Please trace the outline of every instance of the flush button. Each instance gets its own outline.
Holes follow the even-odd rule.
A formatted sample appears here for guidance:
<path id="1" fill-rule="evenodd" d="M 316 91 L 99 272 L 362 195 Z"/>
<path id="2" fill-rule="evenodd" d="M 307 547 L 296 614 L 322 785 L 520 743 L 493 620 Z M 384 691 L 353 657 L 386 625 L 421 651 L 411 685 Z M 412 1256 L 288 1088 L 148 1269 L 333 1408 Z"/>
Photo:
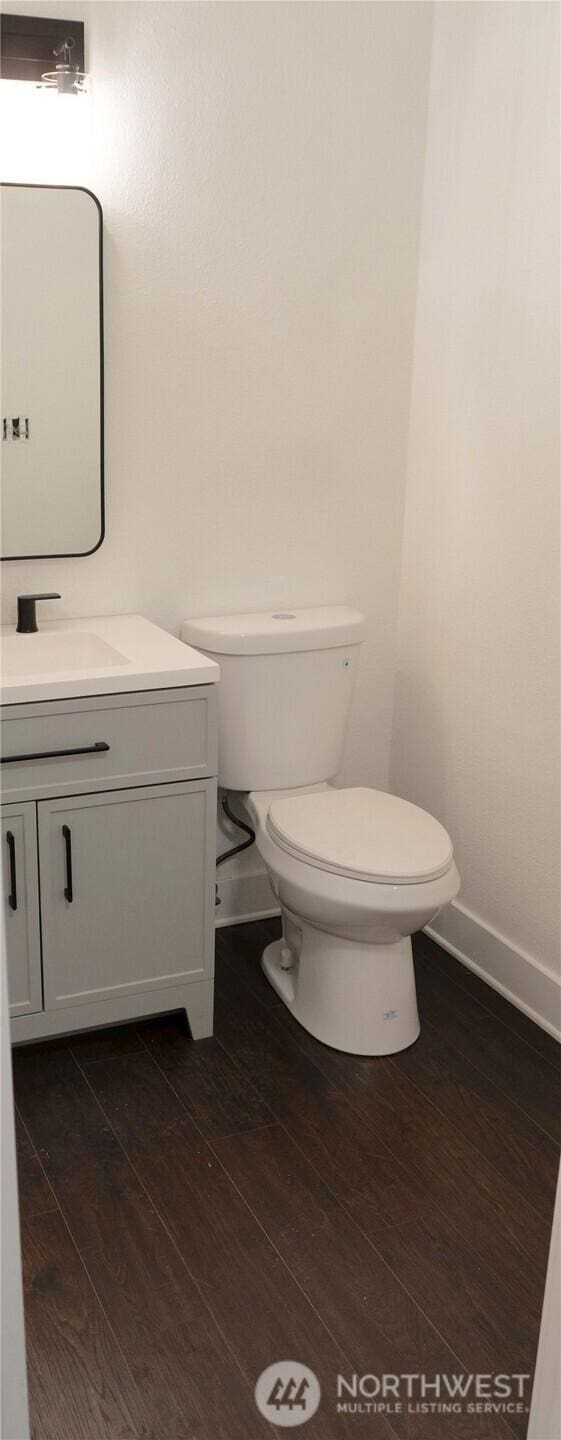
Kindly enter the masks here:
<path id="1" fill-rule="evenodd" d="M 273 620 L 294 620 L 296 617 L 294 613 L 286 612 L 280 612 L 274 613 L 272 615 Z"/>

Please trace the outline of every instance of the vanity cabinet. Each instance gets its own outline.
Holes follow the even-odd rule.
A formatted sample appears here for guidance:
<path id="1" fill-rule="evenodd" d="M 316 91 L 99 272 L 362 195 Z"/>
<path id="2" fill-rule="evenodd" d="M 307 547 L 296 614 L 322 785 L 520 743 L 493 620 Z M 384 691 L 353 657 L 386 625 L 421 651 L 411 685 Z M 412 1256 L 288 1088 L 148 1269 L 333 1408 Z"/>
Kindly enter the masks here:
<path id="1" fill-rule="evenodd" d="M 216 776 L 216 726 L 214 686 L 197 686 L 190 690 L 170 690 L 5 708 L 2 740 L 4 795 L 2 826 L 10 1004 L 14 1040 L 24 1040 L 116 1022 L 166 1010 L 185 1008 L 194 1038 L 212 1033 L 214 938 Z"/>
<path id="2" fill-rule="evenodd" d="M 8 966 L 8 985 L 10 1000 L 10 1013 L 15 1016 L 35 1013 L 42 1009 L 42 984 L 36 808 L 32 803 L 2 805 L 1 832 L 2 836 L 3 888 L 6 910 L 5 926 Z"/>
<path id="3" fill-rule="evenodd" d="M 38 811 L 45 1008 L 74 1005 L 80 1002 L 107 1001 L 124 994 L 205 979 L 206 917 L 212 896 L 208 895 L 210 868 L 206 859 L 211 828 L 208 803 L 214 804 L 214 787 L 211 782 L 158 786 L 40 802 Z"/>

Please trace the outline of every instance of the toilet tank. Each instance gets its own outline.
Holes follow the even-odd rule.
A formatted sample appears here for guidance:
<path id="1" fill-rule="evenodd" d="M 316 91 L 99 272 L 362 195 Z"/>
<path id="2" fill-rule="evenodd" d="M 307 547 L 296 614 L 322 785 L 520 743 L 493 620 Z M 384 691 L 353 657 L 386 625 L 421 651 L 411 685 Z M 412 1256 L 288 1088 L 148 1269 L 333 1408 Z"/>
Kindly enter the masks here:
<path id="1" fill-rule="evenodd" d="M 294 788 L 332 779 L 340 769 L 360 646 L 365 632 L 364 615 L 349 607 L 326 607 L 211 617 L 186 621 L 181 628 L 181 639 L 219 661 L 221 674 L 218 689 L 219 729 L 219 783 L 226 789 L 242 791 Z"/>

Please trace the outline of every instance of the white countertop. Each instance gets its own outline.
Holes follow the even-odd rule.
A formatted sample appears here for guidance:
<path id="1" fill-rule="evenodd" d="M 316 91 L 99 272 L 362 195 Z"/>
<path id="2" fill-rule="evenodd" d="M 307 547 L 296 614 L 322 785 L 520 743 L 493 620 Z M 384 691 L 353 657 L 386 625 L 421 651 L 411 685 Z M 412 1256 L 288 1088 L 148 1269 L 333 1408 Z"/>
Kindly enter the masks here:
<path id="1" fill-rule="evenodd" d="M 39 630 L 35 635 L 17 634 L 14 625 L 0 627 L 1 704 L 16 704 L 174 687 L 185 687 L 216 683 L 220 675 L 219 666 L 212 660 L 138 614 L 90 617 L 47 623 L 39 613 Z"/>

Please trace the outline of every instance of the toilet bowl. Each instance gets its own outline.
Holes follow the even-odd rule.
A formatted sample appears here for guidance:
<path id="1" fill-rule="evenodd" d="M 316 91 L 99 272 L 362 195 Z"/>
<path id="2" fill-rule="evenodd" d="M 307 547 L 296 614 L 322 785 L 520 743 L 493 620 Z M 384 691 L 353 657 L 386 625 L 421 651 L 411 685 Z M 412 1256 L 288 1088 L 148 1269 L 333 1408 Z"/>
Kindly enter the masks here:
<path id="1" fill-rule="evenodd" d="M 284 792 L 252 792 L 247 799 L 247 810 L 256 828 L 256 840 L 282 911 L 283 938 L 266 948 L 261 962 L 266 976 L 293 1015 L 318 1040 L 349 1053 L 378 1055 L 394 1053 L 412 1044 L 420 1033 L 410 935 L 425 925 L 458 893 L 460 881 L 447 832 L 427 813 L 397 797 L 365 788 L 337 790 L 327 784 Z"/>
<path id="2" fill-rule="evenodd" d="M 181 637 L 219 662 L 219 784 L 242 798 L 256 830 L 256 841 L 282 912 L 283 938 L 266 948 L 262 960 L 264 973 L 294 1017 L 320 1041 L 346 1052 L 367 1055 L 391 1054 L 412 1044 L 420 1033 L 410 935 L 427 924 L 458 892 L 460 883 L 449 835 L 436 819 L 408 801 L 367 787 L 335 788 L 331 782 L 340 770 L 360 647 L 366 630 L 362 613 L 341 605 L 215 617 L 183 622 Z"/>

